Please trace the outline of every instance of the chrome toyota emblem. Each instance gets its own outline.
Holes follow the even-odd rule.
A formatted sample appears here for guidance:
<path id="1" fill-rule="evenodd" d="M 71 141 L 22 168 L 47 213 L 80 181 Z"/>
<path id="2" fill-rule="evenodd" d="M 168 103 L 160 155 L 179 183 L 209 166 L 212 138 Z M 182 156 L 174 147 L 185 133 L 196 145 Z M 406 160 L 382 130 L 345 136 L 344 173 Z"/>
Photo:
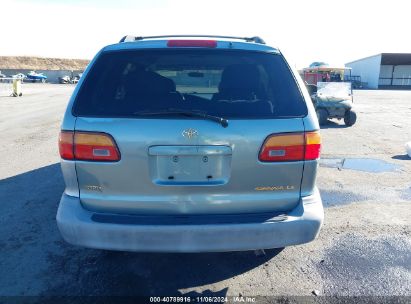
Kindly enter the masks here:
<path id="1" fill-rule="evenodd" d="M 183 136 L 189 139 L 191 139 L 197 136 L 198 136 L 198 131 L 194 129 L 189 128 L 189 129 L 184 130 L 182 133 Z"/>

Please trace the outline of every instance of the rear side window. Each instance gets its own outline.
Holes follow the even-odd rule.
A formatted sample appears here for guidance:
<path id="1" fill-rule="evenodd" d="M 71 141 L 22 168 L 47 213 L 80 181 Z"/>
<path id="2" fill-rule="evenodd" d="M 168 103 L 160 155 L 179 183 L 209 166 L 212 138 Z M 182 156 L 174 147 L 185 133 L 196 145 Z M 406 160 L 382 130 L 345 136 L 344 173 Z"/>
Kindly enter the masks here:
<path id="1" fill-rule="evenodd" d="M 75 101 L 73 114 L 77 116 L 118 117 L 135 117 L 144 112 L 159 112 L 171 110 L 200 111 L 212 115 L 228 118 L 262 118 L 299 117 L 307 115 L 307 109 L 296 82 L 282 56 L 277 54 L 236 50 L 165 49 L 167 50 L 133 50 L 106 52 L 99 56 L 92 67 L 81 87 Z"/>

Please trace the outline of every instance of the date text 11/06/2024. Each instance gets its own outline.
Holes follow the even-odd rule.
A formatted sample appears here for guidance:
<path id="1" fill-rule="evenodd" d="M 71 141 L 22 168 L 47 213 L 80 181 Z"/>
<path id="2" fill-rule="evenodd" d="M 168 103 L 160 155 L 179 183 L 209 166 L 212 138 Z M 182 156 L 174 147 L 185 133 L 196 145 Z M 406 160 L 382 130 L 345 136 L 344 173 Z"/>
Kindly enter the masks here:
<path id="1" fill-rule="evenodd" d="M 230 300 L 228 297 L 217 297 L 209 296 L 211 297 L 203 296 L 194 297 L 186 296 L 178 296 L 174 297 L 172 296 L 170 297 L 150 297 L 150 302 L 153 303 L 226 303 Z M 230 297 L 231 302 L 238 303 L 253 303 L 257 302 L 255 297 L 238 296 L 233 296 L 235 297 Z"/>

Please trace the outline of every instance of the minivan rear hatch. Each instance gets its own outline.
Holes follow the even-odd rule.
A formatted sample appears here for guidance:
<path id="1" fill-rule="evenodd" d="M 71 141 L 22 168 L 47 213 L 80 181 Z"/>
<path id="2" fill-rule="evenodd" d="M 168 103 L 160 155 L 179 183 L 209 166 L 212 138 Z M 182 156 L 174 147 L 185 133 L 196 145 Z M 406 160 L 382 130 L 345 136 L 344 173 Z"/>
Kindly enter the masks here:
<path id="1" fill-rule="evenodd" d="M 227 214 L 273 212 L 285 212 L 295 207 L 300 199 L 300 187 L 304 164 L 303 155 L 297 154 L 304 151 L 304 132 L 303 118 L 307 113 L 306 105 L 294 78 L 282 55 L 276 53 L 241 50 L 190 48 L 172 48 L 168 49 L 139 49 L 102 52 L 93 64 L 75 99 L 73 113 L 76 117 L 75 132 L 94 132 L 111 135 L 121 156 L 117 161 L 75 161 L 81 201 L 85 208 L 96 211 L 129 214 Z M 261 158 L 263 146 L 274 133 L 279 149 L 270 153 L 269 159 Z M 298 157 L 288 158 L 293 153 Z"/>

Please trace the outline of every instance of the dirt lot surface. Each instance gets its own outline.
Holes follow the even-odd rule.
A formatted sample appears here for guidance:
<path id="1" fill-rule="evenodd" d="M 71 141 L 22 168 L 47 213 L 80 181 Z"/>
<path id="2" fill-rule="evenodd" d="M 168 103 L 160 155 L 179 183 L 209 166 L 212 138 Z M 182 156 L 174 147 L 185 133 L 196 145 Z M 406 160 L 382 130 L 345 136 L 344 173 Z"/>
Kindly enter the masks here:
<path id="1" fill-rule="evenodd" d="M 323 128 L 323 153 L 318 175 L 318 183 L 325 207 L 325 223 L 317 240 L 305 245 L 267 251 L 265 256 L 257 256 L 252 252 L 200 254 L 113 253 L 76 247 L 66 244 L 60 236 L 56 226 L 55 215 L 64 186 L 58 162 L 57 137 L 61 120 L 73 86 L 38 84 L 28 84 L 22 89 L 29 93 L 20 98 L 0 97 L 0 295 L 214 295 L 221 296 L 292 295 L 313 296 L 313 292 L 322 295 L 358 296 L 371 295 L 411 295 L 411 159 L 406 156 L 404 144 L 411 139 L 411 91 L 354 91 L 358 122 L 352 127 L 347 128 L 340 122 L 332 122 Z"/>

